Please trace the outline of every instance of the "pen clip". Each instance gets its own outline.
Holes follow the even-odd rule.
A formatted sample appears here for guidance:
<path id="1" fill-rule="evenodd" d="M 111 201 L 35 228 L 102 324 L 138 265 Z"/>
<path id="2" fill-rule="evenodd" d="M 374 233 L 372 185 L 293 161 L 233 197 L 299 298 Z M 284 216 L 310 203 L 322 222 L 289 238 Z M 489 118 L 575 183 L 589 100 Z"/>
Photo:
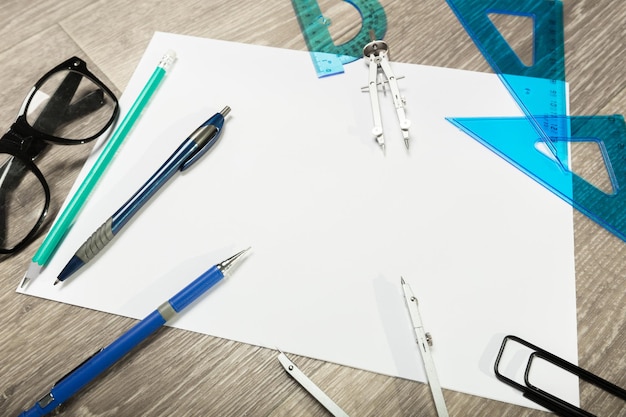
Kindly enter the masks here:
<path id="1" fill-rule="evenodd" d="M 98 354 L 104 350 L 103 348 L 99 348 L 97 351 L 88 357 L 68 372 L 52 385 L 51 389 L 43 396 L 36 402 L 41 408 L 45 408 L 52 403 L 55 399 L 52 390 L 54 388 L 69 376 Z M 58 406 L 62 406 L 59 403 Z"/>
<path id="2" fill-rule="evenodd" d="M 54 387 L 57 385 L 89 361 L 104 350 L 104 348 L 99 348 L 98 350 L 89 356 L 79 364 L 72 369 L 59 379 L 53 386 Z"/>
<path id="3" fill-rule="evenodd" d="M 181 165 L 180 171 L 183 171 L 187 169 L 207 152 L 217 141 L 221 133 L 224 123 L 224 118 L 230 111 L 230 107 L 226 106 L 221 112 L 215 114 L 206 121 L 191 134 L 190 137 L 197 145 L 195 150 Z"/>

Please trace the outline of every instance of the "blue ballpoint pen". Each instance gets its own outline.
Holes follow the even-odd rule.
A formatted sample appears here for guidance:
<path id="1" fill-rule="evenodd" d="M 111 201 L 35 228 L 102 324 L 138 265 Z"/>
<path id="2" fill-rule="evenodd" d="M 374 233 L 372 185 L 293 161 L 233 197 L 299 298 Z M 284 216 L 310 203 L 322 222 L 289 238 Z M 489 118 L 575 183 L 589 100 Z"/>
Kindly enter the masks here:
<path id="1" fill-rule="evenodd" d="M 193 132 L 139 190 L 119 209 L 90 236 L 76 252 L 60 273 L 54 284 L 62 282 L 96 256 L 155 193 L 165 183 L 178 171 L 183 171 L 193 164 L 210 148 L 217 142 L 223 127 L 225 117 L 230 111 L 230 107 L 226 106 L 221 112 L 215 114 Z"/>
<path id="2" fill-rule="evenodd" d="M 35 417 L 44 416 L 50 413 L 123 357 L 134 348 L 154 333 L 161 327 L 227 275 L 233 266 L 250 248 L 236 254 L 224 261 L 212 267 L 138 323 L 116 340 L 90 358 L 56 383 L 47 393 L 28 410 L 21 413 L 18 417 Z"/>

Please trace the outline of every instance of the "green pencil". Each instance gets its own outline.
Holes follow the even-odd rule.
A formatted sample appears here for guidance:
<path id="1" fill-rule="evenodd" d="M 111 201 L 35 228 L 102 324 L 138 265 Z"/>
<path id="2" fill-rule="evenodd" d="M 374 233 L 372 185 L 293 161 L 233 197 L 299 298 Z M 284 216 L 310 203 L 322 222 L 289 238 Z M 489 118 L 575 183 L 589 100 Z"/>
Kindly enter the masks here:
<path id="1" fill-rule="evenodd" d="M 168 51 L 161 60 L 148 81 L 121 122 L 117 127 L 78 189 L 51 228 L 32 260 L 20 284 L 21 289 L 25 287 L 28 282 L 38 276 L 42 268 L 46 265 L 69 230 L 82 207 L 113 158 L 122 143 L 145 108 L 151 98 L 161 83 L 167 71 L 176 58 L 174 51 Z"/>

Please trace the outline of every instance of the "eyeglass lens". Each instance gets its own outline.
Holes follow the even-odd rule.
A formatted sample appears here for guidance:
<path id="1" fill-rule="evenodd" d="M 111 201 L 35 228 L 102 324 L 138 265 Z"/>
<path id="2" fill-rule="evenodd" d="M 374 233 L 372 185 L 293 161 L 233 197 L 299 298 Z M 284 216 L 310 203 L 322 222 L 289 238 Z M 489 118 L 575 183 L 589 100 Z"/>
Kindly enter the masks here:
<path id="1" fill-rule="evenodd" d="M 49 203 L 49 197 L 47 185 L 38 170 L 30 162 L 45 145 L 36 134 L 38 133 L 62 139 L 67 143 L 73 141 L 80 143 L 94 138 L 103 132 L 115 116 L 117 106 L 115 98 L 88 76 L 66 68 L 53 73 L 40 83 L 27 99 L 24 111 L 26 122 L 34 131 L 31 138 L 23 137 L 24 143 L 31 143 L 32 154 L 23 155 L 0 151 L 0 253 L 10 253 L 26 240 L 33 231 L 37 229 L 43 220 Z M 3 139 L 16 138 L 20 139 L 19 133 L 9 133 Z"/>
<path id="2" fill-rule="evenodd" d="M 83 140 L 98 134 L 112 118 L 116 107 L 115 101 L 93 81 L 80 73 L 69 70 L 63 70 L 53 74 L 34 92 L 32 97 L 29 101 L 25 111 L 27 123 L 41 133 L 72 140 Z"/>
<path id="3" fill-rule="evenodd" d="M 46 200 L 45 189 L 39 178 L 20 159 L 8 154 L 0 154 L 0 248 L 10 249 L 22 242 L 41 220 L 45 212 Z"/>

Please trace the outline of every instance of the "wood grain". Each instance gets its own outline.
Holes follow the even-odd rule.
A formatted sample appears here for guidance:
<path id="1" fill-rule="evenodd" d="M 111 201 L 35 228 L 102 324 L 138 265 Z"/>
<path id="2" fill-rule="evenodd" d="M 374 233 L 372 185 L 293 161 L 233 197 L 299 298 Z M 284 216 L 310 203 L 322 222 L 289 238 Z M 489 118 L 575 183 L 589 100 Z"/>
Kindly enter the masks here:
<path id="1" fill-rule="evenodd" d="M 123 91 L 155 30 L 300 50 L 306 50 L 290 1 L 158 0 L 125 1 L 45 0 L 25 3 L 13 0 L 0 3 L 0 126 L 8 130 L 30 86 L 48 69 L 72 55 L 78 55 L 119 94 Z M 63 407 L 60 415 L 81 417 L 140 416 L 327 416 L 327 412 L 284 373 L 271 350 L 166 327 Z M 15 289 L 43 236 L 17 255 L 0 258 L 0 303 L 4 311 L 0 337 L 0 415 L 16 415 L 49 389 L 51 384 L 97 349 L 109 343 L 133 324 L 134 320 L 17 294 Z M 625 265 L 626 244 L 579 213 L 574 211 L 579 364 L 622 386 L 626 386 L 626 316 Z M 626 2 L 605 0 L 565 0 L 567 75 L 571 92 L 572 114 L 626 113 Z M 492 72 L 444 0 L 403 1 L 385 0 L 383 4 L 390 24 L 385 38 L 395 61 Z M 427 385 L 297 356 L 289 356 L 351 416 L 436 416 Z M 91 147 L 76 147 L 57 147 L 36 160 L 52 186 L 53 202 L 49 219 L 55 216 Z M 547 413 L 445 390 L 450 416 L 541 416 Z M 358 29 L 353 8 L 338 0 L 321 0 L 321 9 L 333 19 L 333 36 L 348 40 Z M 582 384 L 581 403 L 601 416 L 626 416 L 626 404 Z M 575 163 L 586 164 L 591 156 L 584 152 L 574 155 Z M 216 57 L 216 65 L 229 65 Z"/>

